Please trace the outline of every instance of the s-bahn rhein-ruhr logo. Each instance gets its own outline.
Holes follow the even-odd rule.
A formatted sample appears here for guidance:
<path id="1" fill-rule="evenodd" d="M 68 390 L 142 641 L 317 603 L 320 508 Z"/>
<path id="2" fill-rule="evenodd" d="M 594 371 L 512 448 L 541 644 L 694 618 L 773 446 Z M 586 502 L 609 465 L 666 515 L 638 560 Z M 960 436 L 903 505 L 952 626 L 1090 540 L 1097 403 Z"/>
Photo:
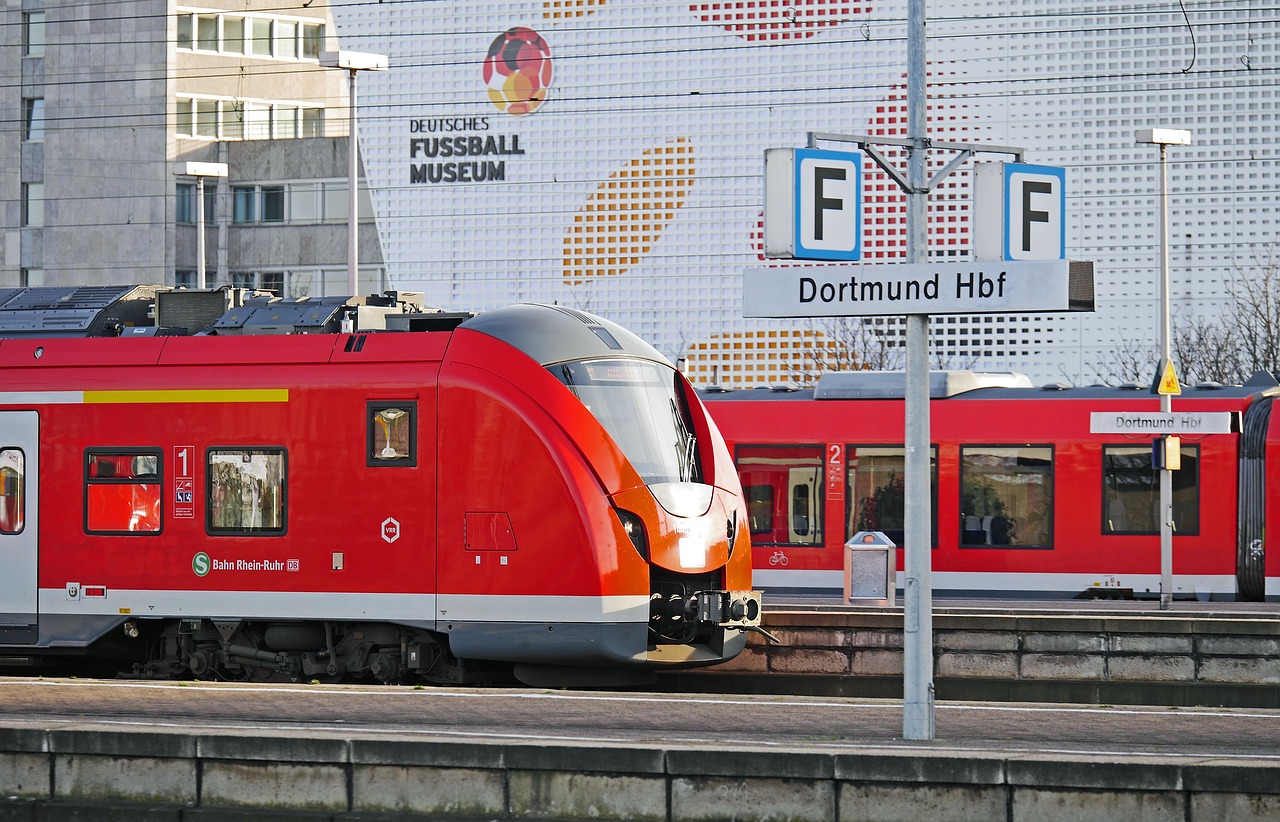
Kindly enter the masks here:
<path id="1" fill-rule="evenodd" d="M 191 566 L 194 573 L 202 578 L 212 571 L 229 572 L 300 572 L 300 560 L 293 558 L 282 560 L 269 558 L 259 559 L 213 559 L 205 552 L 201 551 L 193 556 Z"/>
<path id="2" fill-rule="evenodd" d="M 483 76 L 491 102 L 502 112 L 515 116 L 523 116 L 534 112 L 547 100 L 553 72 L 550 48 L 545 39 L 531 28 L 517 26 L 509 29 L 497 37 L 490 46 L 483 64 Z"/>

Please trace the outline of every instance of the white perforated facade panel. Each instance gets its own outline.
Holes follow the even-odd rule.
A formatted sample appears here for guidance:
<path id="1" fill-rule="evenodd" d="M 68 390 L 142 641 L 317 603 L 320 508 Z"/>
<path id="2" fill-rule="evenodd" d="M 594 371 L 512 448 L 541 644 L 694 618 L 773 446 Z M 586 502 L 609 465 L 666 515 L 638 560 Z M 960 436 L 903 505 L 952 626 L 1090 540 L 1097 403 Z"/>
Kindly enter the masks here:
<path id="1" fill-rule="evenodd" d="M 429 302 L 449 308 L 484 309 L 518 301 L 560 302 L 607 316 L 646 337 L 674 360 L 688 355 L 694 379 L 739 385 L 787 378 L 781 363 L 813 329 L 807 323 L 742 319 L 740 273 L 761 263 L 764 149 L 805 146 L 809 132 L 905 136 L 906 2 L 763 0 L 717 3 L 627 0 L 547 0 L 543 2 L 388 2 L 334 2 L 341 48 L 386 53 L 392 70 L 359 76 L 361 141 L 390 279 L 397 288 L 424 291 Z M 1038 380 L 1082 380 L 1114 341 L 1156 340 L 1156 148 L 1134 143 L 1135 129 L 1156 126 L 1190 129 L 1194 145 L 1170 148 L 1170 257 L 1175 315 L 1214 312 L 1225 294 L 1225 280 L 1271 243 L 1276 183 L 1276 13 L 1246 2 L 1193 2 L 1156 11 L 1124 4 L 1040 1 L 932 3 L 929 20 L 930 138 L 1026 148 L 1026 162 L 1067 168 L 1069 258 L 1094 261 L 1098 311 L 1094 314 L 934 318 L 934 361 L 989 370 L 1021 370 Z M 890 178 L 866 164 L 863 252 L 870 263 L 903 258 L 904 202 Z M 970 164 L 943 180 L 929 201 L 931 254 L 966 258 L 972 240 Z M 941 168 L 952 155 L 934 151 L 930 167 Z"/>

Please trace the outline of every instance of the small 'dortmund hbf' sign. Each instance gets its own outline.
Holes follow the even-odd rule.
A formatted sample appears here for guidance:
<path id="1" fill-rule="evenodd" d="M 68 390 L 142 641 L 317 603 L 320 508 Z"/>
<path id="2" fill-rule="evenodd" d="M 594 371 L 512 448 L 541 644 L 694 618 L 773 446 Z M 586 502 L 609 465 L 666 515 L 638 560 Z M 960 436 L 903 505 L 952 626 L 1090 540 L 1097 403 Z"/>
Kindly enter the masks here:
<path id="1" fill-rule="evenodd" d="M 1234 412 L 1166 412 L 1102 411 L 1090 412 L 1090 433 L 1106 434 L 1171 435 L 1227 434 L 1239 431 L 1239 414 Z"/>

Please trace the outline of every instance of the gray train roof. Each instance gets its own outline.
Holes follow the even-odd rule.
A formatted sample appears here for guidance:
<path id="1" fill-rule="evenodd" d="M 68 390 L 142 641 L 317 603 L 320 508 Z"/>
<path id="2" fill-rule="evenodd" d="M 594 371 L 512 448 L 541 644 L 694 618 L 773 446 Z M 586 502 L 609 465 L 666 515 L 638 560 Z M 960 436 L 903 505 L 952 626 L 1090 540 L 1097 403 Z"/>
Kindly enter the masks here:
<path id="1" fill-rule="evenodd" d="M 481 313 L 458 326 L 487 334 L 503 341 L 522 351 L 544 366 L 562 362 L 593 357 L 635 357 L 670 365 L 669 361 L 650 344 L 618 324 L 586 312 L 564 306 L 536 304 L 520 304 Z"/>

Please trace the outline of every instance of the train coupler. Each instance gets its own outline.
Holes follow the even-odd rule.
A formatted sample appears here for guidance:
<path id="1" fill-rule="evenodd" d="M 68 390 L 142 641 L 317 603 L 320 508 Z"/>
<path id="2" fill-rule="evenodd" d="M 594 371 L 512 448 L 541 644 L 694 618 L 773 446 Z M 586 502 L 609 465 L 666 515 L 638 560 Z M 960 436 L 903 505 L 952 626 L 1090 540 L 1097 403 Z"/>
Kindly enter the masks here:
<path id="1" fill-rule="evenodd" d="M 698 622 L 711 622 L 720 627 L 729 627 L 747 629 L 759 626 L 761 614 L 761 591 L 700 591 L 696 593 L 698 608 Z"/>

